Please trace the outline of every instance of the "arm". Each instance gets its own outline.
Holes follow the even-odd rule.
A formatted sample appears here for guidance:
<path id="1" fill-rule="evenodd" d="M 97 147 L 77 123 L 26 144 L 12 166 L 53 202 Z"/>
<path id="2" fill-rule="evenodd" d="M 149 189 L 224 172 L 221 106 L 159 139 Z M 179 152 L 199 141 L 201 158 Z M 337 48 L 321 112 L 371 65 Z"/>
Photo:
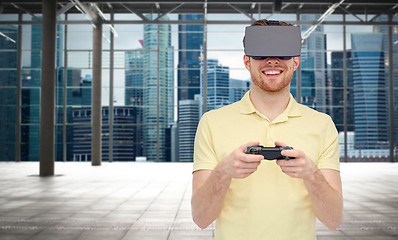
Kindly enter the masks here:
<path id="1" fill-rule="evenodd" d="M 326 225 L 329 229 L 334 230 L 342 223 L 343 217 L 343 200 L 341 183 L 340 174 L 337 170 L 327 169 L 323 169 L 321 170 L 317 170 L 313 175 L 308 178 L 304 180 L 304 182 L 309 192 L 313 205 L 314 210 L 318 219 Z"/>
<path id="2" fill-rule="evenodd" d="M 343 202 L 341 180 L 339 171 L 328 169 L 323 169 L 319 170 L 316 166 L 314 162 L 307 158 L 303 152 L 298 150 L 286 150 L 281 153 L 287 156 L 295 157 L 296 158 L 288 161 L 284 160 L 278 160 L 277 163 L 281 168 L 284 173 L 292 177 L 298 178 L 302 178 L 307 189 L 312 202 L 313 208 L 318 219 L 326 225 L 329 229 L 334 230 L 341 224 L 343 217 Z"/>
<path id="3" fill-rule="evenodd" d="M 218 216 L 221 211 L 224 199 L 232 179 L 233 178 L 245 178 L 247 177 L 257 170 L 257 168 L 263 158 L 261 155 L 254 155 L 244 154 L 244 149 L 248 146 L 259 144 L 258 142 L 256 143 L 248 143 L 239 147 L 219 163 L 214 170 L 198 170 L 193 173 L 193 189 L 191 202 L 192 208 L 192 214 L 194 222 L 201 228 L 203 229 L 210 225 Z"/>

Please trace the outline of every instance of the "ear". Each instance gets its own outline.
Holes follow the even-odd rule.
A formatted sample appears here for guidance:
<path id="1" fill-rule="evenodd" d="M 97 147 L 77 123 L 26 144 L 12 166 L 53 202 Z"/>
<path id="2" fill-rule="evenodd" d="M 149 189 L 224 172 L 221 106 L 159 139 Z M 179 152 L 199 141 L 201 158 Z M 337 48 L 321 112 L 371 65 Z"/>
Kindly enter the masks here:
<path id="1" fill-rule="evenodd" d="M 250 59 L 251 58 L 245 55 L 243 57 L 244 64 L 246 68 L 250 73 L 251 70 Z"/>
<path id="2" fill-rule="evenodd" d="M 295 71 L 298 67 L 300 63 L 300 56 L 296 57 L 293 58 L 294 64 L 294 69 Z"/>

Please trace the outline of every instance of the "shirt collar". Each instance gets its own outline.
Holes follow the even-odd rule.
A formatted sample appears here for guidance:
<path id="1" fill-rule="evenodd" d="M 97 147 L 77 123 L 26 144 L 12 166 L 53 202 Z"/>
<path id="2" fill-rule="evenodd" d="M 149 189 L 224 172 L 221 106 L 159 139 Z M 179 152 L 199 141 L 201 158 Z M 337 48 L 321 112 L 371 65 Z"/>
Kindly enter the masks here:
<path id="1" fill-rule="evenodd" d="M 289 117 L 299 117 L 301 116 L 301 112 L 299 108 L 299 105 L 291 94 L 290 93 L 290 98 L 289 103 L 287 107 L 282 114 L 281 114 L 272 122 L 274 123 L 287 121 Z M 250 99 L 250 90 L 249 90 L 240 101 L 240 113 L 242 114 L 246 114 L 246 115 L 255 113 L 263 117 L 265 117 L 263 115 L 256 110 L 252 103 Z"/>

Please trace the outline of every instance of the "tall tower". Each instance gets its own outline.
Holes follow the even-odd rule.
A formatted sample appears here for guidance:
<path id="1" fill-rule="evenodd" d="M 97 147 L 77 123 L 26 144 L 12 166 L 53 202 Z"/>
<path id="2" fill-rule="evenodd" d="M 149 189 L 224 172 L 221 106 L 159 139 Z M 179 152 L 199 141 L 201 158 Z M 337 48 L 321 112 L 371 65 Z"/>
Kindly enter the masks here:
<path id="1" fill-rule="evenodd" d="M 385 59 L 384 53 L 382 48 L 383 38 L 383 34 L 352 34 L 351 38 L 353 55 L 353 73 L 354 97 L 355 137 L 355 147 L 361 149 L 369 149 L 386 148 L 388 139 L 387 120 L 387 113 L 386 109 L 387 101 L 384 63 Z"/>
<path id="2" fill-rule="evenodd" d="M 200 50 L 203 44 L 203 25 L 182 25 L 182 24 L 178 26 L 179 34 L 178 33 L 179 42 L 179 48 L 178 73 L 178 100 L 185 100 L 189 99 L 193 100 L 195 95 L 200 93 L 200 60 L 199 58 L 201 54 Z M 190 20 L 203 20 L 203 14 L 179 14 L 179 20 L 183 21 Z"/>
<path id="3" fill-rule="evenodd" d="M 125 55 L 125 105 L 128 106 L 134 106 L 135 110 L 136 118 L 135 135 L 136 137 L 134 146 L 135 150 L 136 156 L 142 156 L 143 152 L 143 134 L 142 130 L 144 99 L 143 101 L 144 83 L 144 54 L 143 49 L 137 49 L 136 51 L 126 52 Z"/>
<path id="4" fill-rule="evenodd" d="M 335 51 L 331 53 L 332 69 L 333 70 L 331 75 L 332 83 L 332 106 L 330 114 L 333 120 L 336 125 L 337 130 L 340 132 L 344 131 L 344 108 L 343 110 L 344 104 L 344 86 L 343 82 L 344 74 L 346 74 L 347 82 L 347 112 L 347 131 L 354 131 L 354 107 L 353 84 L 352 55 L 352 51 L 346 51 L 346 70 L 344 73 L 344 61 L 343 63 L 344 58 L 343 51 Z"/>
<path id="5" fill-rule="evenodd" d="M 174 51 L 171 45 L 171 26 L 166 24 L 144 25 L 144 47 L 145 53 L 144 62 L 144 66 L 150 68 L 144 72 L 144 84 L 143 100 L 145 108 L 143 108 L 143 136 L 144 144 L 143 154 L 150 161 L 165 161 L 165 147 L 166 137 L 165 130 L 168 126 L 168 123 L 172 122 L 174 117 L 174 106 L 173 102 L 174 98 L 173 89 L 174 84 L 173 67 L 173 57 Z M 156 18 L 155 14 L 148 17 Z M 163 19 L 167 20 L 165 16 Z"/>
<path id="6" fill-rule="evenodd" d="M 326 112 L 326 83 L 327 75 L 326 52 L 326 44 L 323 26 L 318 26 L 312 34 L 307 38 L 305 43 L 302 48 L 301 59 L 301 68 L 302 72 L 301 76 L 302 86 L 301 102 L 306 105 L 314 108 L 322 112 Z M 302 21 L 310 21 L 315 20 L 320 16 L 310 15 L 302 15 Z M 301 27 L 301 31 L 304 32 L 311 26 L 305 25 Z"/>
<path id="7" fill-rule="evenodd" d="M 373 29 L 375 33 L 379 33 L 383 34 L 383 48 L 385 59 L 385 73 L 387 86 L 389 89 L 389 68 L 392 67 L 393 69 L 393 86 L 396 86 L 392 89 L 394 90 L 393 97 L 394 105 L 395 109 L 398 105 L 398 86 L 398 72 L 395 67 L 398 66 L 398 44 L 396 44 L 398 40 L 398 26 L 392 26 L 392 41 L 393 43 L 391 51 L 393 52 L 392 57 L 393 64 L 389 63 L 388 57 L 389 45 L 389 35 L 388 37 L 389 26 L 380 25 L 376 25 Z M 398 142 L 398 111 L 394 111 L 394 142 L 396 146 Z M 389 16 L 383 15 L 376 19 L 376 21 L 387 21 Z M 388 105 L 385 106 L 388 110 Z M 388 116 L 389 112 L 387 109 Z"/>
<path id="8" fill-rule="evenodd" d="M 16 109 L 16 103 L 17 69 L 17 44 L 18 38 L 17 27 L 4 25 L 6 26 L 0 26 L 0 31 L 16 42 L 14 42 L 7 38 L 0 35 L 0 51 L 0 62 L 0 96 L 1 100 L 0 107 L 0 152 L 1 160 L 8 161 L 15 161 L 15 144 L 16 122 Z"/>

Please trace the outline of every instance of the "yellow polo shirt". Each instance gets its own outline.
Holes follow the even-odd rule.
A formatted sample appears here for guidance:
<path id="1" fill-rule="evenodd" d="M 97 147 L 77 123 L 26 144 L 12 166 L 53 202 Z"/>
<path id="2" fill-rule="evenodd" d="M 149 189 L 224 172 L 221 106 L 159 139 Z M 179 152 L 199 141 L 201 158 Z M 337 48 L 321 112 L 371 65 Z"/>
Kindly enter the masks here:
<path id="1" fill-rule="evenodd" d="M 193 171 L 204 169 L 213 170 L 217 164 L 239 146 L 246 143 L 258 141 L 262 146 L 274 146 L 275 141 L 283 142 L 292 147 L 301 150 L 321 169 L 332 169 L 339 170 L 338 134 L 334 124 L 329 116 L 297 103 L 291 95 L 287 109 L 272 122 L 256 110 L 250 100 L 249 90 L 241 100 L 225 107 L 205 113 L 200 122 L 196 133 Z M 263 160 L 255 173 L 244 179 L 232 179 L 229 189 L 226 194 L 222 210 L 216 222 L 215 239 L 220 240 L 312 240 L 316 239 L 315 230 L 316 217 L 312 209 L 308 192 L 302 180 L 290 177 L 283 173 L 275 161 Z"/>

